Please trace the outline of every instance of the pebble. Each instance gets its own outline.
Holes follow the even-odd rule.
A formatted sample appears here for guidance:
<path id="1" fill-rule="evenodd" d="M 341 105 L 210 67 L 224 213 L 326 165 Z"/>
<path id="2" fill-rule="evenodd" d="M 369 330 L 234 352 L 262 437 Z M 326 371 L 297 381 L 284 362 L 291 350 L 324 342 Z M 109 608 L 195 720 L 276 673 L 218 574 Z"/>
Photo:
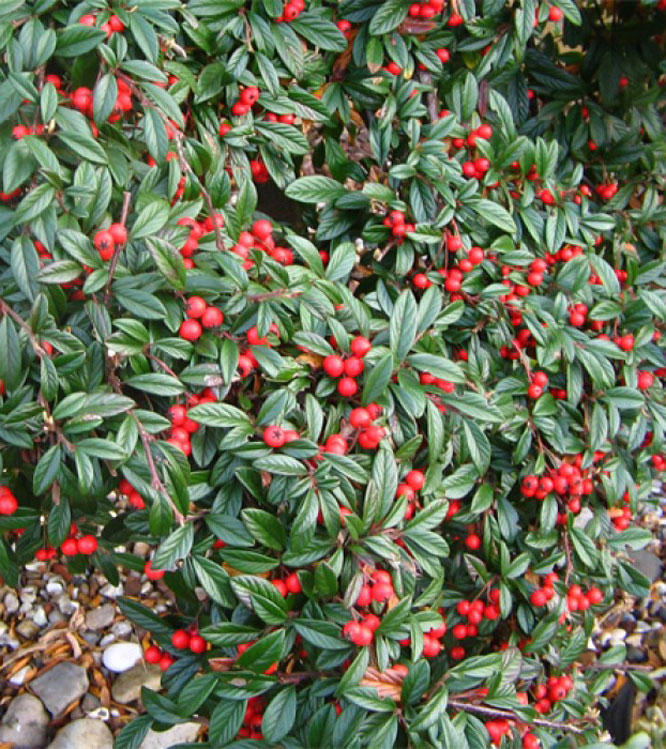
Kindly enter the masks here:
<path id="1" fill-rule="evenodd" d="M 661 560 L 653 553 L 645 549 L 639 550 L 632 550 L 627 548 L 628 556 L 632 559 L 634 566 L 648 578 L 652 583 L 661 577 L 663 566 Z"/>
<path id="2" fill-rule="evenodd" d="M 89 683 L 86 671 L 81 667 L 69 662 L 65 661 L 50 669 L 32 681 L 30 685 L 31 689 L 42 701 L 49 712 L 54 716 L 58 715 L 73 702 L 82 697 L 88 691 Z"/>
<path id="3" fill-rule="evenodd" d="M 142 656 L 142 648 L 138 643 L 132 642 L 120 642 L 111 645 L 105 649 L 102 660 L 105 667 L 114 672 L 121 673 L 130 670 Z"/>
<path id="4" fill-rule="evenodd" d="M 93 630 L 104 629 L 112 624 L 116 613 L 115 607 L 112 604 L 108 603 L 91 610 L 86 614 L 85 624 L 87 628 Z"/>
<path id="5" fill-rule="evenodd" d="M 0 725 L 0 744 L 8 744 L 15 749 L 32 749 L 45 746 L 47 737 L 47 729 L 49 721 L 49 717 L 40 700 L 27 693 L 15 697 L 9 705 Z"/>
<path id="6" fill-rule="evenodd" d="M 45 587 L 48 594 L 55 597 L 63 593 L 65 589 L 65 587 L 62 580 L 57 578 L 53 578 L 48 581 Z"/>
<path id="7" fill-rule="evenodd" d="M 25 619 L 16 626 L 16 632 L 20 635 L 26 639 L 30 639 L 38 633 L 40 628 L 32 621 L 28 619 Z"/>
<path id="8" fill-rule="evenodd" d="M 116 638 L 121 639 L 131 634 L 132 630 L 132 625 L 128 621 L 124 620 L 119 621 L 114 623 L 110 631 L 115 635 Z"/>
<path id="9" fill-rule="evenodd" d="M 647 661 L 647 654 L 640 648 L 633 646 L 627 647 L 627 660 L 632 663 L 641 663 Z"/>
<path id="10" fill-rule="evenodd" d="M 85 713 L 89 713 L 94 711 L 98 709 L 101 705 L 101 700 L 90 692 L 86 693 L 81 702 L 81 710 Z"/>
<path id="11" fill-rule="evenodd" d="M 100 591 L 101 595 L 107 598 L 114 599 L 119 596 L 123 594 L 123 588 L 122 584 L 114 586 L 108 583 L 102 587 Z"/>
<path id="12" fill-rule="evenodd" d="M 103 721 L 87 718 L 83 718 L 69 723 L 60 729 L 53 742 L 48 745 L 48 749 L 80 749 L 84 747 L 88 749 L 113 749 L 113 737 L 110 730 Z"/>
<path id="13" fill-rule="evenodd" d="M 101 647 L 105 647 L 115 642 L 116 638 L 114 634 L 109 633 L 103 636 L 99 643 Z"/>
<path id="14" fill-rule="evenodd" d="M 156 691 L 160 690 L 162 673 L 158 665 L 146 665 L 140 663 L 121 674 L 114 682 L 111 689 L 111 694 L 114 701 L 120 704 L 127 704 L 136 700 L 140 697 L 142 686 L 146 686 L 152 690 Z"/>
<path id="15" fill-rule="evenodd" d="M 27 665 L 12 675 L 9 679 L 9 683 L 15 686 L 21 686 L 25 681 L 27 675 L 30 669 L 31 668 Z"/>
<path id="16" fill-rule="evenodd" d="M 79 607 L 79 603 L 71 600 L 70 596 L 67 594 L 63 594 L 57 599 L 57 603 L 58 607 L 63 614 L 68 616 L 73 614 Z"/>
<path id="17" fill-rule="evenodd" d="M 21 589 L 19 592 L 21 602 L 25 604 L 31 604 L 36 600 L 37 596 L 36 588 L 33 586 L 28 586 Z"/>
<path id="18" fill-rule="evenodd" d="M 32 620 L 37 627 L 42 627 L 48 625 L 48 619 L 45 611 L 42 606 L 37 606 L 39 607 L 34 608 L 32 614 Z"/>
<path id="19" fill-rule="evenodd" d="M 86 631 L 81 633 L 82 638 L 90 645 L 94 647 L 99 643 L 101 635 L 97 632 L 93 631 Z"/>
<path id="20" fill-rule="evenodd" d="M 6 594 L 3 600 L 4 607 L 7 614 L 12 614 L 18 611 L 19 607 L 19 600 L 15 594 L 11 591 Z"/>
<path id="21" fill-rule="evenodd" d="M 166 749 L 175 745 L 194 741 L 201 726 L 197 723 L 193 722 L 188 722 L 177 725 L 163 732 L 157 732 L 150 729 L 142 743 L 139 745 L 139 749 Z"/>

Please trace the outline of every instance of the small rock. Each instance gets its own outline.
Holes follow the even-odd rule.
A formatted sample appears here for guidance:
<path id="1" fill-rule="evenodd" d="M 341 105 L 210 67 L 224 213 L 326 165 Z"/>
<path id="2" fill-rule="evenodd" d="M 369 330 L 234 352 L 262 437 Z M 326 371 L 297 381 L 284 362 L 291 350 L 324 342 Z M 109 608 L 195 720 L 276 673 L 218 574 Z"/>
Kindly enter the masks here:
<path id="1" fill-rule="evenodd" d="M 6 632 L 0 632 L 0 647 L 6 646 L 14 650 L 20 645 L 20 641 L 16 638 Z"/>
<path id="2" fill-rule="evenodd" d="M 21 686 L 25 681 L 25 679 L 29 671 L 30 667 L 26 665 L 10 677 L 9 682 L 10 683 L 15 686 Z"/>
<path id="3" fill-rule="evenodd" d="M 150 552 L 152 547 L 150 545 L 143 542 L 136 542 L 133 547 L 133 554 L 140 557 L 146 557 Z"/>
<path id="4" fill-rule="evenodd" d="M 21 602 L 31 604 L 36 600 L 37 596 L 36 588 L 33 586 L 27 586 L 21 589 L 19 593 Z"/>
<path id="5" fill-rule="evenodd" d="M 54 625 L 65 620 L 64 617 L 59 610 L 53 609 L 48 615 L 48 622 L 52 625 Z"/>
<path id="6" fill-rule="evenodd" d="M 14 698 L 9 705 L 0 725 L 0 743 L 8 743 L 15 749 L 30 749 L 43 747 L 46 743 L 47 731 L 49 717 L 40 700 L 29 694 L 23 694 Z"/>
<path id="7" fill-rule="evenodd" d="M 45 587 L 48 594 L 55 597 L 60 595 L 64 592 L 65 588 L 62 580 L 58 578 L 53 578 L 48 581 Z"/>
<path id="8" fill-rule="evenodd" d="M 641 663 L 647 661 L 648 657 L 644 650 L 634 646 L 629 646 L 627 649 L 627 660 L 631 663 Z"/>
<path id="9" fill-rule="evenodd" d="M 107 598 L 114 599 L 119 596 L 123 594 L 123 588 L 122 584 L 114 586 L 108 583 L 102 587 L 100 591 L 101 595 Z"/>
<path id="10" fill-rule="evenodd" d="M 99 643 L 101 647 L 106 647 L 110 645 L 115 642 L 116 638 L 114 634 L 109 633 L 103 636 Z"/>
<path id="11" fill-rule="evenodd" d="M 652 583 L 661 577 L 662 570 L 663 566 L 658 556 L 651 552 L 646 550 L 634 550 L 628 549 L 628 554 L 637 569 L 645 575 Z"/>
<path id="12" fill-rule="evenodd" d="M 125 620 L 121 620 L 113 624 L 111 631 L 116 638 L 121 639 L 126 637 L 131 634 L 132 630 L 131 624 Z"/>
<path id="13" fill-rule="evenodd" d="M 35 625 L 39 627 L 45 627 L 48 623 L 48 619 L 44 609 L 42 606 L 38 606 L 33 610 L 31 618 Z"/>
<path id="14" fill-rule="evenodd" d="M 81 704 L 81 708 L 84 713 L 89 713 L 99 708 L 101 704 L 101 700 L 97 697 L 89 692 L 83 697 Z"/>
<path id="15" fill-rule="evenodd" d="M 89 644 L 94 647 L 99 643 L 101 635 L 97 632 L 93 631 L 86 631 L 81 633 L 82 638 Z"/>
<path id="16" fill-rule="evenodd" d="M 87 613 L 85 622 L 88 629 L 96 630 L 105 628 L 111 625 L 115 617 L 115 607 L 111 604 L 108 603 L 93 609 Z"/>
<path id="17" fill-rule="evenodd" d="M 17 612 L 19 608 L 19 600 L 13 592 L 10 592 L 5 595 L 3 602 L 5 608 L 6 614 L 12 614 Z"/>
<path id="18" fill-rule="evenodd" d="M 121 674 L 114 682 L 111 689 L 111 694 L 114 701 L 121 704 L 127 704 L 136 700 L 140 697 L 142 686 L 146 686 L 155 691 L 159 690 L 161 686 L 161 677 L 162 673 L 158 665 L 146 665 L 140 663 L 129 670 Z"/>
<path id="19" fill-rule="evenodd" d="M 67 616 L 72 615 L 79 607 L 79 603 L 72 601 L 68 594 L 63 594 L 57 599 L 57 603 L 58 607 L 63 614 Z"/>
<path id="20" fill-rule="evenodd" d="M 583 507 L 580 512 L 575 518 L 573 522 L 574 527 L 582 529 L 586 527 L 588 523 L 594 516 L 593 512 L 587 507 Z"/>
<path id="21" fill-rule="evenodd" d="M 30 639 L 36 635 L 39 631 L 39 627 L 32 621 L 28 619 L 25 619 L 19 623 L 16 628 L 16 632 L 23 637 L 27 639 Z"/>
<path id="22" fill-rule="evenodd" d="M 30 685 L 31 689 L 42 701 L 49 712 L 54 716 L 58 715 L 68 706 L 87 692 L 89 685 L 89 681 L 85 670 L 81 667 L 69 662 L 62 662 L 32 681 Z"/>
<path id="23" fill-rule="evenodd" d="M 150 729 L 143 741 L 139 746 L 139 749 L 167 749 L 177 744 L 192 742 L 195 738 L 201 726 L 197 723 L 189 722 L 174 726 L 166 731 L 162 732 L 156 732 Z"/>
<path id="24" fill-rule="evenodd" d="M 68 723 L 60 730 L 52 743 L 48 745 L 48 749 L 80 749 L 84 747 L 88 749 L 113 749 L 113 736 L 105 723 L 100 720 L 85 718 Z"/>
<path id="25" fill-rule="evenodd" d="M 130 670 L 142 656 L 142 649 L 138 643 L 132 642 L 118 642 L 107 647 L 103 654 L 103 663 L 105 667 L 114 672 L 121 673 Z"/>

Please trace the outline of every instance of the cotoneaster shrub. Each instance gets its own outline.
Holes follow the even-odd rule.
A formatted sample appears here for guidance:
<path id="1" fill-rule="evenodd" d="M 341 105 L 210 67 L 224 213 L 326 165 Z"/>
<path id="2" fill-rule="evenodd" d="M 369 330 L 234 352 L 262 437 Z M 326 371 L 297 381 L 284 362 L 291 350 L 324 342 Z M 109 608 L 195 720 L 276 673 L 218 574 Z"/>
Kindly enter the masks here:
<path id="1" fill-rule="evenodd" d="M 624 554 L 650 541 L 635 515 L 665 465 L 662 327 L 666 322 L 664 247 L 664 3 L 432 1 L 426 3 L 298 0 L 154 0 L 69 2 L 5 0 L 0 7 L 0 381 L 0 573 L 16 585 L 23 563 L 60 558 L 79 574 L 96 565 L 115 583 L 122 568 L 141 571 L 175 591 L 180 612 L 160 619 L 135 599 L 121 601 L 126 615 L 153 635 L 145 660 L 163 667 L 165 692 L 142 695 L 147 712 L 121 731 L 117 747 L 137 747 L 149 727 L 163 728 L 196 715 L 207 725 L 209 746 L 376 747 L 590 746 L 600 734 L 599 698 L 625 652 L 617 647 L 580 669 L 595 619 L 620 591 L 645 596 L 649 585 Z M 148 563 L 124 549 L 146 541 L 154 550 Z"/>

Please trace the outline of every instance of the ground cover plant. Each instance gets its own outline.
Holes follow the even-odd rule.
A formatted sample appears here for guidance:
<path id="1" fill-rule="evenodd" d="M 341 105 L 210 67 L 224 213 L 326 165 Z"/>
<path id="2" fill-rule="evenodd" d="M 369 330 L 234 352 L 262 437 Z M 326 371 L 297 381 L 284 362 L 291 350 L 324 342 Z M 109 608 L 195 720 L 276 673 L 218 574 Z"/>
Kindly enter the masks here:
<path id="1" fill-rule="evenodd" d="M 117 747 L 137 747 L 147 731 L 198 716 L 210 746 L 367 747 L 589 746 L 599 739 L 601 694 L 626 653 L 617 646 L 580 668 L 594 621 L 620 591 L 646 596 L 650 585 L 625 554 L 651 540 L 636 514 L 666 467 L 663 328 L 666 321 L 664 246 L 664 1 L 656 3 L 351 0 L 157 0 L 111 1 L 5 0 L 0 7 L 0 575 L 14 585 L 25 562 L 65 559 L 74 572 L 97 566 L 114 583 L 123 567 L 164 582 L 177 596 L 180 614 L 161 619 L 136 599 L 122 599 L 123 612 L 153 637 L 144 659 L 163 668 L 165 693 L 143 690 L 146 712 L 121 731 Z M 153 547 L 149 563 L 126 550 L 136 540 Z M 628 673 L 641 689 L 651 682 L 640 672 Z"/>

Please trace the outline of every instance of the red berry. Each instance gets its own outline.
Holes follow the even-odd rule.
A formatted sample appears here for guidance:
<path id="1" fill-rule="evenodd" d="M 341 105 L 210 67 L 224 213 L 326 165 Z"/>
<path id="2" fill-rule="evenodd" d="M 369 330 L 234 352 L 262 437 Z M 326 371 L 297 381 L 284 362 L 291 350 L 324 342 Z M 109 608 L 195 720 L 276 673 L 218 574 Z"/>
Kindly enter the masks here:
<path id="1" fill-rule="evenodd" d="M 418 491 L 424 487 L 425 483 L 425 476 L 423 472 L 419 470 L 414 469 L 409 471 L 405 479 L 406 482 L 413 490 Z"/>
<path id="2" fill-rule="evenodd" d="M 197 634 L 191 636 L 189 643 L 189 648 L 192 653 L 199 654 L 204 653 L 207 649 L 207 643 L 205 639 L 199 635 Z"/>
<path id="3" fill-rule="evenodd" d="M 323 359 L 322 366 L 327 375 L 331 377 L 337 378 L 341 376 L 345 369 L 345 363 L 341 357 L 337 355 L 328 355 Z"/>
<path id="4" fill-rule="evenodd" d="M 339 380 L 337 385 L 337 389 L 340 395 L 344 397 L 350 397 L 356 394 L 358 390 L 358 386 L 357 381 L 350 377 L 344 377 Z"/>
<path id="5" fill-rule="evenodd" d="M 648 371 L 642 371 L 638 373 L 637 381 L 638 389 L 644 390 L 649 389 L 654 383 L 654 376 L 652 372 Z"/>
<path id="6" fill-rule="evenodd" d="M 368 410 L 364 408 L 355 408 L 350 412 L 349 419 L 351 426 L 357 429 L 366 427 L 370 425 L 372 420 Z"/>
<path id="7" fill-rule="evenodd" d="M 152 563 L 149 559 L 146 563 L 144 567 L 144 574 L 149 578 L 147 579 L 155 581 L 164 577 L 165 571 L 152 568 Z"/>
<path id="8" fill-rule="evenodd" d="M 383 602 L 389 599 L 393 593 L 393 589 L 392 584 L 383 582 L 379 582 L 372 586 L 372 590 L 371 592 L 373 601 L 379 602 Z"/>
<path id="9" fill-rule="evenodd" d="M 115 243 L 116 244 L 121 246 L 125 244 L 127 240 L 128 234 L 126 228 L 120 223 L 115 223 L 110 225 L 108 231 L 111 235 Z"/>
<path id="10" fill-rule="evenodd" d="M 465 540 L 465 544 L 469 550 L 476 550 L 480 548 L 481 544 L 481 540 L 479 536 L 475 534 L 469 534 Z"/>
<path id="11" fill-rule="evenodd" d="M 187 316 L 194 319 L 202 318 L 208 306 L 206 302 L 202 297 L 196 296 L 192 296 L 187 300 L 185 308 Z"/>
<path id="12" fill-rule="evenodd" d="M 177 649 L 186 649 L 189 647 L 191 636 L 186 630 L 180 629 L 175 631 L 172 635 L 171 640 L 171 644 Z"/>
<path id="13" fill-rule="evenodd" d="M 159 663 L 160 670 L 164 672 L 168 670 L 174 662 L 174 660 L 172 656 L 168 654 L 164 654 L 160 660 Z"/>
<path id="14" fill-rule="evenodd" d="M 357 336 L 351 341 L 350 348 L 352 353 L 356 356 L 362 358 L 371 350 L 372 346 L 369 340 L 362 336 Z"/>
<path id="15" fill-rule="evenodd" d="M 349 377 L 355 378 L 362 373 L 364 369 L 364 365 L 362 359 L 358 357 L 352 356 L 344 362 L 344 373 Z"/>
<path id="16" fill-rule="evenodd" d="M 85 555 L 91 555 L 97 550 L 98 546 L 98 542 L 96 537 L 92 535 L 83 535 L 77 542 L 78 552 Z"/>
<path id="17" fill-rule="evenodd" d="M 79 553 L 78 544 L 76 540 L 77 539 L 69 538 L 62 543 L 60 548 L 62 553 L 66 556 L 74 556 Z"/>
<path id="18" fill-rule="evenodd" d="M 163 652 L 158 646 L 152 645 L 147 648 L 144 653 L 144 657 L 145 661 L 149 664 L 158 664 L 163 656 Z"/>
<path id="19" fill-rule="evenodd" d="M 262 241 L 267 239 L 273 234 L 273 227 L 270 221 L 265 219 L 261 219 L 254 222 L 251 230 L 253 235 Z"/>
<path id="20" fill-rule="evenodd" d="M 273 448 L 281 448 L 285 443 L 285 430 L 278 426 L 270 426 L 265 428 L 263 435 L 264 442 L 269 446 Z"/>
<path id="21" fill-rule="evenodd" d="M 189 319 L 183 322 L 180 327 L 179 332 L 180 337 L 188 341 L 194 342 L 200 338 L 203 332 L 201 324 L 197 320 Z"/>
<path id="22" fill-rule="evenodd" d="M 5 493 L 0 493 L 0 515 L 11 515 L 15 513 L 18 508 L 18 503 L 14 495 L 5 489 Z"/>
<path id="23" fill-rule="evenodd" d="M 201 323 L 204 328 L 208 329 L 221 326 L 224 321 L 224 316 L 221 310 L 215 307 L 208 306 L 201 318 Z"/>
<path id="24" fill-rule="evenodd" d="M 546 605 L 547 601 L 547 597 L 545 592 L 540 589 L 536 589 L 530 596 L 530 602 L 536 607 L 542 607 Z"/>
<path id="25" fill-rule="evenodd" d="M 298 574 L 295 572 L 286 577 L 285 581 L 288 592 L 293 594 L 297 594 L 301 592 L 301 586 Z"/>

